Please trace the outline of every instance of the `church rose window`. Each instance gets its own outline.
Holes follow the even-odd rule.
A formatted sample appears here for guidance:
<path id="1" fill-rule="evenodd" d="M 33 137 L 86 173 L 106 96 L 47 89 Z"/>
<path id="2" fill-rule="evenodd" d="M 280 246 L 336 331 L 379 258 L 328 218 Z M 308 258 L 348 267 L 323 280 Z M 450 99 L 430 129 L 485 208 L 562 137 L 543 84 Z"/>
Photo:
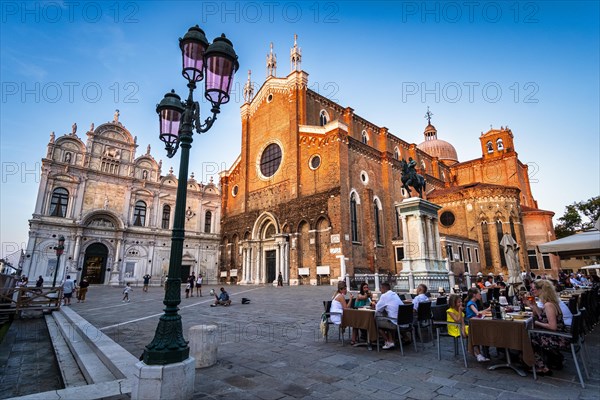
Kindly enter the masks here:
<path id="1" fill-rule="evenodd" d="M 321 159 L 319 155 L 314 155 L 310 160 L 310 168 L 314 170 L 315 170 L 319 167 L 321 163 Z"/>
<path id="2" fill-rule="evenodd" d="M 275 143 L 272 143 L 266 147 L 262 154 L 260 164 L 260 170 L 263 176 L 267 178 L 273 176 L 278 169 L 281 163 L 282 155 L 281 149 L 279 145 Z"/>
<path id="3" fill-rule="evenodd" d="M 446 227 L 449 227 L 453 225 L 455 221 L 455 217 L 453 213 L 449 211 L 446 211 L 441 214 L 440 219 L 441 224 Z"/>

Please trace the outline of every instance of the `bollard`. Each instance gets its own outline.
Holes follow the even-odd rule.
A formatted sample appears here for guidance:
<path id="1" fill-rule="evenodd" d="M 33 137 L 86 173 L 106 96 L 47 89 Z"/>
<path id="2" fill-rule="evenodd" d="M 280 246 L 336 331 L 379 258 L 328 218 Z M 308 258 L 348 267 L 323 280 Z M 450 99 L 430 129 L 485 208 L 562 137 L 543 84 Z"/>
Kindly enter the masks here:
<path id="1" fill-rule="evenodd" d="M 204 368 L 214 365 L 217 361 L 217 325 L 194 325 L 189 330 L 189 337 L 190 356 L 195 357 L 195 368 Z"/>

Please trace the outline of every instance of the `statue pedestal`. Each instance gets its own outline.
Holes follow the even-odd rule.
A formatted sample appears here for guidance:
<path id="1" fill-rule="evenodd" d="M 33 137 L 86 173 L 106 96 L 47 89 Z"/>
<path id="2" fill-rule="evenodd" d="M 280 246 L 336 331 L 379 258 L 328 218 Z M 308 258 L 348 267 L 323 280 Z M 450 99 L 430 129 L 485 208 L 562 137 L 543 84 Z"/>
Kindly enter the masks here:
<path id="1" fill-rule="evenodd" d="M 438 227 L 438 210 L 442 208 L 435 204 L 417 197 L 411 197 L 395 204 L 396 210 L 402 221 L 404 254 L 402 262 L 402 270 L 399 274 L 400 278 L 396 289 L 413 291 L 421 282 L 431 288 L 443 287 L 446 291 L 450 292 L 449 272 L 441 253 L 441 246 Z"/>

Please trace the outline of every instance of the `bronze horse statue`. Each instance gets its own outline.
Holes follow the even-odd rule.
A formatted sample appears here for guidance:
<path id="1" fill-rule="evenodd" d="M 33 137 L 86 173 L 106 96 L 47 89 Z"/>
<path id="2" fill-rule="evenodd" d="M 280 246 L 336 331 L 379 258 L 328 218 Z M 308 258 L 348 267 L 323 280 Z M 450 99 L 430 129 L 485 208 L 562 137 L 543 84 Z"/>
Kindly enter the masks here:
<path id="1" fill-rule="evenodd" d="M 402 186 L 408 193 L 409 197 L 411 194 L 410 185 L 418 192 L 420 198 L 423 198 L 423 191 L 426 186 L 425 178 L 421 175 L 417 174 L 415 169 L 416 163 L 412 158 L 409 158 L 409 162 L 407 162 L 403 159 L 400 161 L 402 170 L 402 177 L 401 175 Z"/>

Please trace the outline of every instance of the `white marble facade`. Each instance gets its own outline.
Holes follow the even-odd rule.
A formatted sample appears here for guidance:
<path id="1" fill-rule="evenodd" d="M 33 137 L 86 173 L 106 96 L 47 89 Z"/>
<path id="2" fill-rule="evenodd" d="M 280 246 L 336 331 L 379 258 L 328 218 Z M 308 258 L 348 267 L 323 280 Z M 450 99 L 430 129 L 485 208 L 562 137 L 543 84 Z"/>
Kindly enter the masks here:
<path id="1" fill-rule="evenodd" d="M 35 281 L 40 274 L 48 285 L 52 283 L 57 259 L 55 248 L 59 235 L 63 235 L 66 240 L 57 275 L 59 283 L 67 275 L 79 280 L 84 274 L 92 283 L 120 285 L 128 281 L 139 282 L 146 273 L 152 275 L 152 284 L 161 284 L 168 270 L 177 181 L 172 169 L 165 175 L 161 175 L 162 161 L 157 162 L 151 154 L 149 145 L 144 155 L 136 155 L 137 141 L 116 117 L 113 121 L 89 129 L 85 143 L 77 134 L 76 130 L 56 138 L 53 131 L 47 147 L 47 153 L 43 159 L 40 183 L 35 209 L 30 223 L 29 240 L 25 255 L 24 273 Z M 182 270 L 203 274 L 207 283 L 217 283 L 221 205 L 219 188 L 212 182 L 205 184 L 196 181 L 192 175 L 189 180 L 186 208 L 186 233 L 182 266 Z"/>

